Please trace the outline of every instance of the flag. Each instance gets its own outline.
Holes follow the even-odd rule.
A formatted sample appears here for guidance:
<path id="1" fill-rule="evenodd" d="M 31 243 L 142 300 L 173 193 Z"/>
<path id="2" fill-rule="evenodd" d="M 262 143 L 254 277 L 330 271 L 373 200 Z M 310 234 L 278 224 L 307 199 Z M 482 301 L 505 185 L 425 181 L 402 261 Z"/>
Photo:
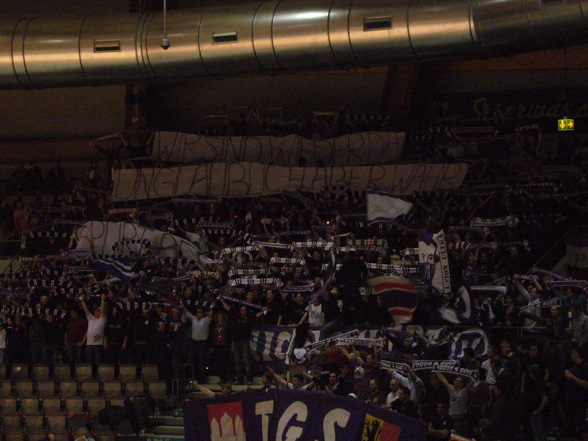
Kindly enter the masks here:
<path id="1" fill-rule="evenodd" d="M 367 283 L 371 290 L 371 293 L 375 295 L 382 295 L 384 305 L 393 319 L 395 324 L 399 324 L 406 323 L 411 321 L 415 310 L 419 303 L 419 299 L 416 288 L 412 282 L 404 277 L 396 276 L 381 276 L 368 279 Z"/>
<path id="2" fill-rule="evenodd" d="M 450 275 L 449 263 L 444 231 L 435 234 L 431 234 L 424 231 L 420 231 L 418 241 L 420 278 L 426 284 L 434 288 L 440 293 L 445 294 L 451 292 Z"/>
<path id="3" fill-rule="evenodd" d="M 109 259 L 103 258 L 105 259 L 97 259 L 92 263 L 91 268 L 96 271 L 109 273 L 120 279 L 125 283 L 132 284 L 139 276 L 139 274 L 133 271 L 133 267 L 121 260 Z"/>
<path id="4" fill-rule="evenodd" d="M 459 333 L 455 336 L 452 344 L 450 357 L 453 359 L 457 359 L 463 357 L 463 353 L 464 349 L 469 348 L 473 349 L 475 357 L 481 357 L 487 354 L 487 349 L 489 345 L 489 341 L 487 336 L 483 330 L 478 328 L 472 328 Z"/>
<path id="5" fill-rule="evenodd" d="M 367 217 L 368 223 L 375 222 L 391 222 L 398 216 L 409 213 L 412 208 L 413 204 L 387 194 L 368 190 L 366 197 L 367 197 Z"/>
<path id="6" fill-rule="evenodd" d="M 476 322 L 478 317 L 477 310 L 474 299 L 470 291 L 463 285 L 459 290 L 457 296 L 452 300 L 451 305 L 439 309 L 440 314 L 443 319 L 451 323 L 458 324 Z"/>

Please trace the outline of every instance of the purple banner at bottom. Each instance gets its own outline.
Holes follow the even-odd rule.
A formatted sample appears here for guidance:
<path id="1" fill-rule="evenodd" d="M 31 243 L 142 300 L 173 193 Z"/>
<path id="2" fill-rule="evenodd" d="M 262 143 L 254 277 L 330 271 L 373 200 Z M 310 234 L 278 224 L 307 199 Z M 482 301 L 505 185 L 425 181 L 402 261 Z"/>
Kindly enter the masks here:
<path id="1" fill-rule="evenodd" d="M 187 441 L 426 441 L 426 427 L 421 421 L 401 415 L 395 412 L 351 398 L 324 393 L 275 389 L 268 392 L 252 390 L 224 397 L 185 402 L 184 409 L 185 436 Z"/>

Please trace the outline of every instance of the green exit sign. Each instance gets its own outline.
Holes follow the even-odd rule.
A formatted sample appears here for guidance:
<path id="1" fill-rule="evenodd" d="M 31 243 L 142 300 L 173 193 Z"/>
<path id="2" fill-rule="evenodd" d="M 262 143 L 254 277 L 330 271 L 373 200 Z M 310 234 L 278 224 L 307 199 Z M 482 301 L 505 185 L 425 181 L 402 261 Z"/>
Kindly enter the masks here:
<path id="1" fill-rule="evenodd" d="M 574 131 L 574 120 L 572 119 L 559 119 L 558 122 L 558 131 Z"/>

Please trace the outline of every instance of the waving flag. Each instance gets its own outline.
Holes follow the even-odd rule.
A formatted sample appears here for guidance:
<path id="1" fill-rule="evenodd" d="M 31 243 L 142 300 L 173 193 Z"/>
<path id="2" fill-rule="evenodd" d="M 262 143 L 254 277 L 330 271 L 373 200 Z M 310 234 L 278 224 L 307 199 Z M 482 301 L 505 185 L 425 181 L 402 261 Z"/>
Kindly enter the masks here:
<path id="1" fill-rule="evenodd" d="M 96 271 L 105 272 L 111 274 L 120 279 L 125 283 L 133 283 L 141 275 L 133 271 L 133 266 L 130 264 L 121 260 L 105 258 L 106 259 L 97 259 L 92 263 L 91 268 Z"/>
<path id="2" fill-rule="evenodd" d="M 367 198 L 367 217 L 368 223 L 375 222 L 391 222 L 398 216 L 409 213 L 412 208 L 413 204 L 392 196 L 388 194 L 374 191 L 368 191 L 366 196 Z"/>
<path id="3" fill-rule="evenodd" d="M 411 321 L 415 310 L 418 305 L 419 301 L 416 288 L 412 282 L 404 277 L 394 276 L 379 276 L 381 277 L 370 278 L 367 282 L 372 294 L 383 296 L 383 303 L 396 324 L 406 323 Z"/>

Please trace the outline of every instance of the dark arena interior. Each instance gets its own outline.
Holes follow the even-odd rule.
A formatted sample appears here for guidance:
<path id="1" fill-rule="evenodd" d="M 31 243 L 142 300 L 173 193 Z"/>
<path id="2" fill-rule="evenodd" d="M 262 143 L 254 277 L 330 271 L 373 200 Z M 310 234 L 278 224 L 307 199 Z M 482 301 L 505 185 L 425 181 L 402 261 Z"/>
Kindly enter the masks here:
<path id="1" fill-rule="evenodd" d="M 0 3 L 0 334 L 0 441 L 588 441 L 588 79 L 588 0 L 126 0 L 8 0 Z"/>

